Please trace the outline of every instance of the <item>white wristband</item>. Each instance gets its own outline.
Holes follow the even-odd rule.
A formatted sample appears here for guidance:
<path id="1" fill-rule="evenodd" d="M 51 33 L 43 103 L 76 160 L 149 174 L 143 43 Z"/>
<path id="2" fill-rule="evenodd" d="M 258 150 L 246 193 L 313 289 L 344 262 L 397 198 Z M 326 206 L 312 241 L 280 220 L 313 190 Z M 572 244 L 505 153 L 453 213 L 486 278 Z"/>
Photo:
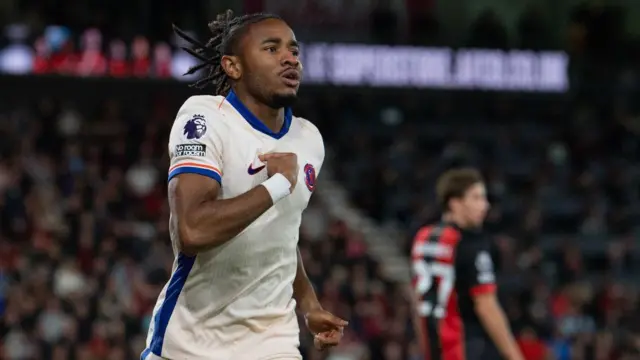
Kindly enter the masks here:
<path id="1" fill-rule="evenodd" d="M 285 176 L 279 173 L 277 173 L 262 183 L 261 185 L 265 187 L 269 193 L 271 197 L 274 204 L 276 203 L 290 194 L 291 183 L 289 181 Z"/>

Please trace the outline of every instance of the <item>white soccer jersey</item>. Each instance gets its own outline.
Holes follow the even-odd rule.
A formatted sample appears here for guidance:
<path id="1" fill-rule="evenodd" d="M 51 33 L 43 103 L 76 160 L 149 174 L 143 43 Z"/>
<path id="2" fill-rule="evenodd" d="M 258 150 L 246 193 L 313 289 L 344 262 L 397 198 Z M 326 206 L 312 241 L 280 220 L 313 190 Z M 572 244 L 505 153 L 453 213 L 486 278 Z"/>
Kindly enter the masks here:
<path id="1" fill-rule="evenodd" d="M 300 172 L 294 192 L 277 203 L 233 239 L 220 246 L 192 257 L 179 253 L 177 229 L 171 227 L 171 238 L 176 257 L 171 278 L 159 295 L 147 339 L 147 347 L 142 355 L 142 360 L 160 357 L 170 359 L 216 360 L 299 359 L 299 336 L 292 285 L 297 269 L 297 247 L 301 217 L 316 184 L 316 178 L 324 159 L 324 147 L 321 135 L 315 126 L 306 120 L 292 116 L 291 109 L 286 110 L 284 124 L 280 132 L 274 133 L 255 117 L 232 92 L 227 96 L 193 96 L 186 101 L 179 111 L 171 132 L 169 143 L 170 160 L 169 179 L 183 173 L 195 173 L 215 179 L 221 184 L 220 199 L 233 198 L 257 186 L 267 179 L 267 170 L 258 159 L 258 154 L 270 152 L 292 152 L 297 154 Z"/>

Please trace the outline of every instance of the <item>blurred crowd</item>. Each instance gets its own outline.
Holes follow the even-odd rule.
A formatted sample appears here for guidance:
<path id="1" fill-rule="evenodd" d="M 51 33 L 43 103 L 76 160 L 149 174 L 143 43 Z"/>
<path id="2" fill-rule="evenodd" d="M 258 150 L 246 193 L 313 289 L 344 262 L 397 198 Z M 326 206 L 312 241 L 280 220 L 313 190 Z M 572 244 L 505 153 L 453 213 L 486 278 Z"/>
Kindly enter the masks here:
<path id="1" fill-rule="evenodd" d="M 206 26 L 218 13 L 231 8 L 237 13 L 259 11 L 272 12 L 280 15 L 295 29 L 300 40 L 307 42 L 345 42 L 500 49 L 566 50 L 576 57 L 588 56 L 605 60 L 634 62 L 640 53 L 638 31 L 632 31 L 640 14 L 632 4 L 585 1 L 575 1 L 556 4 L 533 1 L 523 1 L 512 4 L 462 0 L 447 2 L 432 0 L 356 0 L 342 1 L 320 0 L 301 0 L 295 3 L 285 0 L 232 0 L 222 1 L 192 0 L 188 4 L 175 1 L 158 2 L 149 0 L 139 0 L 133 3 L 122 0 L 114 0 L 107 3 L 99 1 L 61 1 L 5 0 L 0 7 L 0 23 L 14 26 L 3 29 L 0 39 L 0 47 L 15 41 L 31 44 L 41 57 L 52 52 L 75 54 L 98 49 L 120 61 L 124 59 L 137 60 L 139 69 L 148 66 L 142 60 L 149 51 L 149 43 L 153 49 L 151 57 L 165 58 L 169 46 L 181 46 L 175 41 L 170 24 L 174 23 L 202 38 L 210 36 Z M 55 39 L 72 34 L 76 37 L 65 46 L 43 42 L 51 26 L 65 27 L 64 34 L 57 30 Z M 95 62 L 105 61 L 98 57 Z"/>
<path id="2" fill-rule="evenodd" d="M 556 99 L 493 96 L 489 103 L 480 94 L 438 95 L 426 101 L 419 96 L 391 98 L 383 93 L 330 95 L 319 91 L 304 97 L 297 112 L 316 121 L 332 154 L 326 162 L 351 196 L 352 203 L 382 224 L 392 224 L 404 230 L 405 238 L 395 240 L 406 250 L 412 229 L 437 216 L 431 189 L 434 178 L 443 170 L 458 165 L 475 165 L 486 174 L 493 207 L 486 226 L 495 239 L 495 257 L 501 270 L 501 297 L 528 359 L 579 359 L 628 359 L 640 357 L 638 290 L 634 282 L 640 272 L 637 264 L 639 169 L 636 161 L 640 153 L 637 120 L 621 94 L 618 108 L 602 108 L 593 103 L 566 104 Z M 144 105 L 116 96 L 111 100 L 84 104 L 46 99 L 26 107 L 5 105 L 0 120 L 0 331 L 4 359 L 135 359 L 141 350 L 155 298 L 169 276 L 173 256 L 168 243 L 166 202 L 167 134 L 180 99 L 167 102 L 163 96 Z M 351 321 L 342 346 L 325 355 L 310 349 L 310 337 L 302 330 L 303 350 L 308 359 L 419 359 L 409 314 L 406 285 L 386 281 L 378 262 L 369 256 L 363 235 L 329 214 L 321 198 L 315 197 L 306 213 L 301 232 L 301 249 L 307 270 L 325 306 Z M 469 104 L 463 109 L 453 106 L 457 98 Z"/>
<path id="3" fill-rule="evenodd" d="M 618 77 L 617 70 L 623 66 L 636 66 L 640 52 L 639 32 L 629 31 L 630 24 L 640 23 L 633 16 L 635 12 L 620 6 L 579 3 L 572 7 L 563 5 L 561 10 L 533 1 L 530 6 L 518 5 L 508 10 L 495 6 L 479 7 L 469 0 L 456 0 L 470 3 L 461 11 L 448 2 L 403 0 L 372 1 L 364 0 L 339 1 L 317 0 L 298 1 L 294 7 L 288 0 L 245 0 L 244 8 L 276 12 L 291 24 L 303 45 L 301 52 L 305 54 L 305 44 L 330 42 L 428 46 L 437 47 L 512 50 L 562 50 L 571 56 L 571 70 L 605 78 Z M 179 47 L 188 45 L 172 34 L 171 23 L 175 23 L 195 37 L 204 41 L 210 37 L 206 24 L 219 12 L 229 7 L 242 12 L 242 2 L 230 0 L 226 2 L 195 0 L 187 5 L 171 1 L 160 3 L 148 0 L 137 0 L 133 6 L 126 2 L 75 1 L 73 6 L 56 1 L 26 1 L 10 0 L 11 6 L 0 7 L 0 24 L 4 18 L 6 25 L 0 35 L 0 72 L 19 74 L 60 74 L 87 77 L 102 77 L 169 78 L 181 76 L 196 61 Z M 550 77 L 543 66 L 539 71 L 534 65 L 518 64 L 506 60 L 504 75 L 529 72 L 532 78 Z M 333 64 L 329 59 L 318 63 L 310 62 L 309 73 L 323 72 L 321 64 Z M 454 69 L 463 62 L 452 62 Z M 385 67 L 382 61 L 376 68 Z M 479 8 L 472 12 L 469 7 Z"/>

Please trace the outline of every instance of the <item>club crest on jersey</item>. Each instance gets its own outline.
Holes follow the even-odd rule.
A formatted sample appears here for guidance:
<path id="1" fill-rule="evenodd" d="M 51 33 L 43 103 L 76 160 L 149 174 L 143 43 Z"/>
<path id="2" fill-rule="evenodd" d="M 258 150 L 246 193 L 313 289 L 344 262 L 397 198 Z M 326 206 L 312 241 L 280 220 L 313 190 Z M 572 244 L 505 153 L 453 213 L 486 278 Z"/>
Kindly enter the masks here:
<path id="1" fill-rule="evenodd" d="M 305 183 L 309 191 L 314 191 L 316 184 L 316 174 L 315 169 L 312 164 L 306 164 L 303 169 L 305 178 Z"/>
<path id="2" fill-rule="evenodd" d="M 184 132 L 183 132 L 187 139 L 199 139 L 205 134 L 207 129 L 206 125 L 206 121 L 204 116 L 196 114 L 185 124 L 184 128 Z"/>

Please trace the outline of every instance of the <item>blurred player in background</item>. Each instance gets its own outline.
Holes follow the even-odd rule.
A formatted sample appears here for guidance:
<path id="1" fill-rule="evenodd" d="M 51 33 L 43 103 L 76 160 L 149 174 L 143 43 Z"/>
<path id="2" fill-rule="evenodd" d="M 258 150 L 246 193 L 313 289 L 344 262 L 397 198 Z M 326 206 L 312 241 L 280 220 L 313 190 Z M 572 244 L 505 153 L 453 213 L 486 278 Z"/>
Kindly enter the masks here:
<path id="1" fill-rule="evenodd" d="M 444 212 L 441 222 L 421 228 L 415 237 L 412 250 L 413 285 L 417 298 L 414 317 L 420 341 L 427 360 L 491 360 L 503 358 L 510 360 L 519 360 L 523 358 L 512 335 L 506 318 L 496 296 L 496 285 L 488 239 L 483 234 L 481 228 L 489 207 L 482 177 L 475 169 L 459 169 L 446 172 L 438 180 L 436 189 L 438 201 Z"/>
<path id="2" fill-rule="evenodd" d="M 258 14 L 236 17 L 228 10 L 209 25 L 213 38 L 203 45 L 176 28 L 176 32 L 194 45 L 195 49 L 185 49 L 203 62 L 189 71 L 208 69 L 209 75 L 196 82 L 197 87 L 214 84 L 216 96 L 195 96 L 188 99 L 179 111 L 171 132 L 169 147 L 171 162 L 169 173 L 170 228 L 175 259 L 171 278 L 159 296 L 142 359 L 300 359 L 296 303 L 304 315 L 308 329 L 315 335 L 314 342 L 319 349 L 338 344 L 346 322 L 323 310 L 306 275 L 297 246 L 302 213 L 316 185 L 316 177 L 324 161 L 324 142 L 316 127 L 307 120 L 293 116 L 290 107 L 296 98 L 301 78 L 301 65 L 298 58 L 298 45 L 292 31 L 284 21 L 273 15 Z"/>

